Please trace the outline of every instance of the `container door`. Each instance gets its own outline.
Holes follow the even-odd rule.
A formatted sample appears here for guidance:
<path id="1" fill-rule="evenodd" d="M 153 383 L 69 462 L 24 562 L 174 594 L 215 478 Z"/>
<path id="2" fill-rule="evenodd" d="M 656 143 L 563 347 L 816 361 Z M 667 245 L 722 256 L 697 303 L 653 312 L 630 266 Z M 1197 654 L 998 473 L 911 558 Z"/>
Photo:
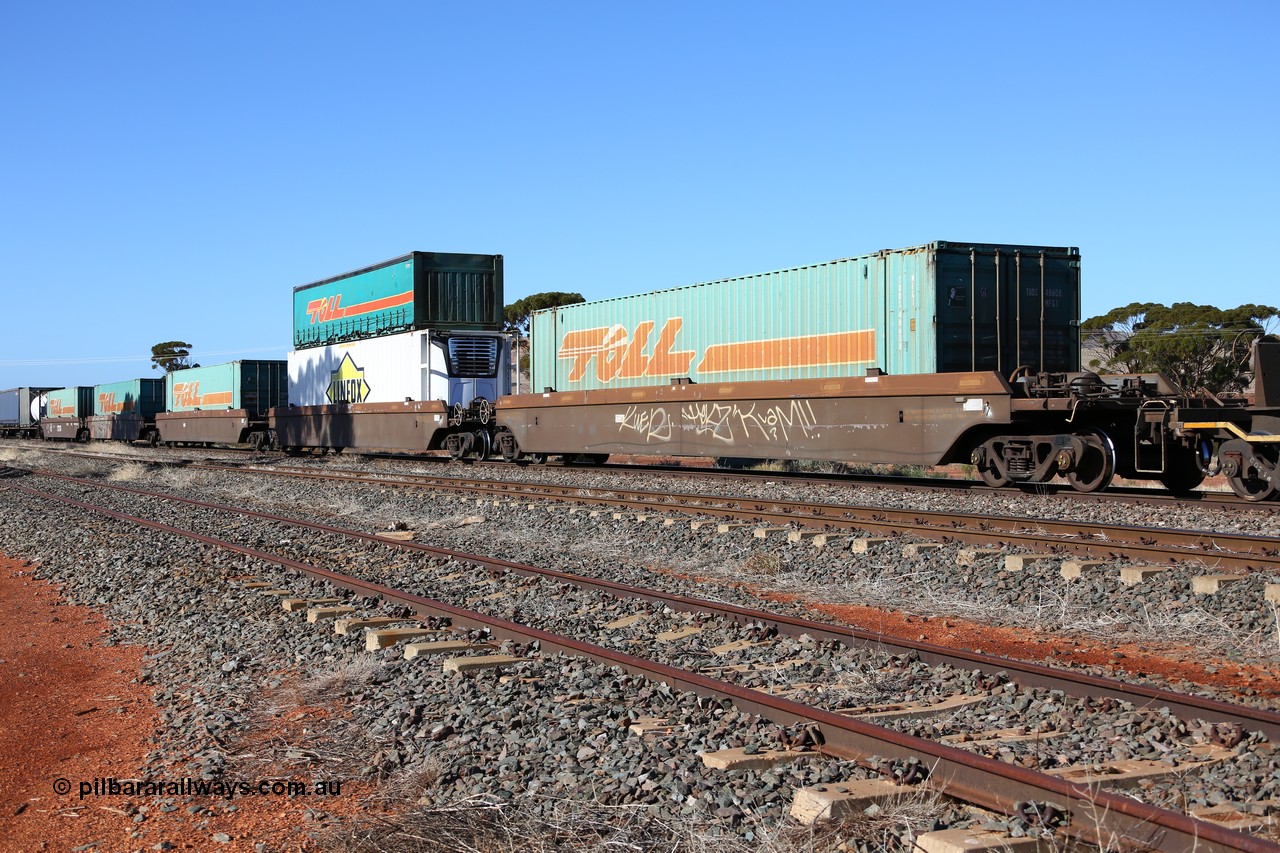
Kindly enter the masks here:
<path id="1" fill-rule="evenodd" d="M 1030 248 L 1025 250 L 1004 250 L 998 268 L 1002 280 L 1005 307 L 1002 340 L 1001 372 L 1006 375 L 1023 365 L 1032 372 L 1058 372 L 1079 370 L 1079 256 L 1075 254 Z"/>
<path id="2" fill-rule="evenodd" d="M 932 317 L 921 289 L 928 286 L 928 257 L 926 251 L 914 252 L 883 252 L 877 259 L 884 296 L 884 320 L 880 332 L 884 342 L 881 366 L 887 373 L 898 375 L 934 372 L 934 351 L 932 343 Z"/>
<path id="3" fill-rule="evenodd" d="M 960 249 L 938 249 L 934 258 L 937 291 L 938 341 L 937 372 L 1000 371 L 1005 362 L 1013 357 L 1009 350 L 1011 290 L 1005 265 L 1007 260 L 998 252 Z"/>

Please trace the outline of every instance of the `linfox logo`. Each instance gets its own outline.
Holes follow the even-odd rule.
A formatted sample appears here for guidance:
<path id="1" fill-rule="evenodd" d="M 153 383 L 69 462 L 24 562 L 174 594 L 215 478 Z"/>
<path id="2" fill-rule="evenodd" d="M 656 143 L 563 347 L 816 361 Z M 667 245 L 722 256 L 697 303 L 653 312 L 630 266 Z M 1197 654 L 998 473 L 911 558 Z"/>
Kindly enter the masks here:
<path id="1" fill-rule="evenodd" d="M 331 372 L 331 381 L 326 392 L 326 396 L 331 403 L 356 403 L 364 401 L 370 393 L 370 388 L 364 378 L 364 370 L 356 365 L 352 359 L 350 353 L 346 353 L 338 368 Z"/>
<path id="2" fill-rule="evenodd" d="M 177 406 L 195 407 L 200 405 L 201 401 L 199 390 L 200 385 L 198 381 L 194 382 L 174 382 L 173 389 L 174 404 Z"/>
<path id="3" fill-rule="evenodd" d="M 817 368 L 870 363 L 876 360 L 876 342 L 874 329 L 709 344 L 701 351 L 677 349 L 676 339 L 683 325 L 683 317 L 673 317 L 665 320 L 650 353 L 648 346 L 657 322 L 649 320 L 639 322 L 632 333 L 620 325 L 570 331 L 564 335 L 557 353 L 558 359 L 573 360 L 566 380 L 571 383 L 582 380 L 595 360 L 595 378 L 603 385 L 619 379 L 647 377 L 709 376 L 808 367 Z"/>

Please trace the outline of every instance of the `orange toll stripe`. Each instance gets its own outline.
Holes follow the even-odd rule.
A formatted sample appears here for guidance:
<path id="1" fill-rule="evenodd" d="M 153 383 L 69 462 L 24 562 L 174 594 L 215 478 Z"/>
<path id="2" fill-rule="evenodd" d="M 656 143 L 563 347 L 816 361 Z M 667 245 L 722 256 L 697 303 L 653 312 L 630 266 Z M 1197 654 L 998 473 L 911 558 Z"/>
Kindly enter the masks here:
<path id="1" fill-rule="evenodd" d="M 839 365 L 871 362 L 875 360 L 875 330 L 857 331 L 712 345 L 708 347 L 697 369 L 699 374 L 797 367 Z"/>

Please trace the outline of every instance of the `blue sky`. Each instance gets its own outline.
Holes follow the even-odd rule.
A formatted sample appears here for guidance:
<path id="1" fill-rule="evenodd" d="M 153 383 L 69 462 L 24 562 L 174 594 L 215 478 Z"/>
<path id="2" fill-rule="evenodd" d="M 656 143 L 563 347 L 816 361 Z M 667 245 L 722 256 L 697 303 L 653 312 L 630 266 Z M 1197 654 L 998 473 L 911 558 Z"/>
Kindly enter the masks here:
<path id="1" fill-rule="evenodd" d="M 156 341 L 184 338 L 205 365 L 246 357 L 282 357 L 290 346 L 291 288 L 414 250 L 504 254 L 507 302 L 540 290 L 567 290 L 601 298 L 943 240 L 1080 246 L 1086 317 L 1129 302 L 1280 303 L 1274 267 L 1279 214 L 1278 3 L 365 3 L 70 3 L 6 3 L 0 11 L 0 294 L 0 386 L 93 384 L 155 374 L 146 356 Z"/>

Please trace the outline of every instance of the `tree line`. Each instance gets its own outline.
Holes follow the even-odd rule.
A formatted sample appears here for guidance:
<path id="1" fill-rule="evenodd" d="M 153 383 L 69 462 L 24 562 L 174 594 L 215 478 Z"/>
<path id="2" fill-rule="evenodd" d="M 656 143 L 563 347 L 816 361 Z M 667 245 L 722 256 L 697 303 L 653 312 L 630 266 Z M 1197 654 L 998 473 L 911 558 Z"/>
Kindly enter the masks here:
<path id="1" fill-rule="evenodd" d="M 1164 373 L 1189 392 L 1204 390 L 1217 394 L 1244 391 L 1252 380 L 1250 359 L 1252 342 L 1259 339 L 1276 341 L 1277 307 L 1249 304 L 1230 309 L 1184 302 L 1168 306 L 1157 303 L 1132 303 L 1082 322 L 1082 349 L 1097 354 L 1084 366 L 1094 371 L 1112 373 Z"/>

